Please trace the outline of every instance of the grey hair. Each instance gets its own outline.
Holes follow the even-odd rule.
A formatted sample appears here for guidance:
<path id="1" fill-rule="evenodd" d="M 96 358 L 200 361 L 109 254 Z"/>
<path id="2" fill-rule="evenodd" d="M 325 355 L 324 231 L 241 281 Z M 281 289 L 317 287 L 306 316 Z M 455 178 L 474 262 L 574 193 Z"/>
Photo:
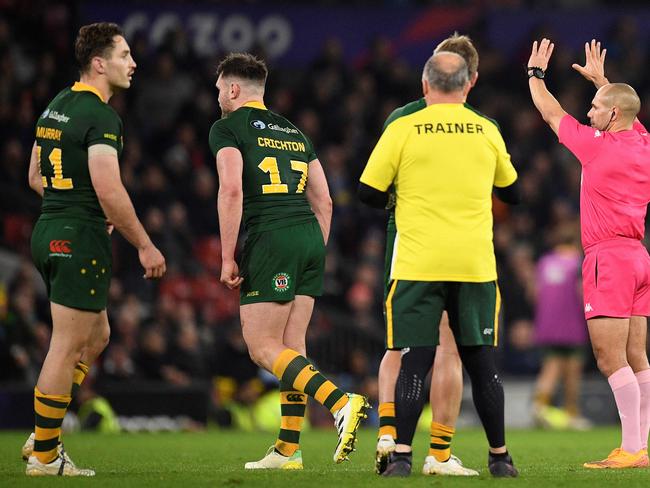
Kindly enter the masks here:
<path id="1" fill-rule="evenodd" d="M 423 79 L 427 80 L 430 87 L 445 93 L 450 93 L 462 90 L 469 81 L 469 77 L 467 65 L 463 57 L 455 53 L 441 51 L 431 56 L 427 61 L 424 67 L 423 74 Z M 452 62 L 450 62 L 449 56 L 452 58 Z"/>

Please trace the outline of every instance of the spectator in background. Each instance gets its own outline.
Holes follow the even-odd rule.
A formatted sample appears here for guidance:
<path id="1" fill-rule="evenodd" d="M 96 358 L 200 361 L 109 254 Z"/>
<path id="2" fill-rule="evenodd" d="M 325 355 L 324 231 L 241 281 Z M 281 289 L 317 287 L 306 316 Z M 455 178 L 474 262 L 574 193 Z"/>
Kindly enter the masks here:
<path id="1" fill-rule="evenodd" d="M 551 251 L 542 256 L 537 265 L 536 281 L 537 293 L 535 320 L 535 336 L 537 345 L 542 348 L 543 358 L 541 370 L 537 378 L 533 410 L 535 420 L 539 425 L 550 428 L 564 428 L 587 429 L 590 423 L 580 415 L 579 397 L 584 361 L 585 347 L 589 341 L 583 310 L 580 274 L 582 258 L 578 241 L 579 237 L 579 230 L 576 222 L 567 222 L 555 229 L 554 235 L 555 245 Z M 556 387 L 560 380 L 564 385 L 564 401 L 563 410 L 551 406 Z"/>

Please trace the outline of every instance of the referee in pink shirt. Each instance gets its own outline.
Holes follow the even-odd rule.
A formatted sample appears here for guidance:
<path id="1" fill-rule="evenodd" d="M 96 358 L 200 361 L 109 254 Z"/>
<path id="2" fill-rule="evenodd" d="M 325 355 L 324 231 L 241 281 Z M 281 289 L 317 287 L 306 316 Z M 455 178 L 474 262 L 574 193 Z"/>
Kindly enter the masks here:
<path id="1" fill-rule="evenodd" d="M 646 353 L 647 317 L 650 313 L 650 256 L 641 242 L 644 236 L 646 209 L 650 199 L 650 139 L 646 130 L 636 117 L 640 109 L 640 99 L 632 86 L 620 83 L 610 84 L 604 74 L 605 50 L 594 40 L 585 45 L 586 61 L 584 67 L 574 64 L 573 68 L 595 84 L 598 89 L 587 115 L 591 126 L 583 125 L 566 113 L 545 86 L 544 77 L 554 46 L 547 38 L 540 42 L 534 41 L 527 69 L 531 94 L 534 104 L 559 139 L 577 158 L 582 166 L 582 177 L 580 203 L 581 235 L 585 256 L 582 269 L 585 313 L 590 337 L 599 369 L 607 378 L 614 395 L 622 425 L 622 443 L 605 460 L 585 463 L 586 468 L 598 469 L 609 468 L 613 469 L 645 467 L 649 465 L 647 447 L 650 422 L 650 367 Z"/>

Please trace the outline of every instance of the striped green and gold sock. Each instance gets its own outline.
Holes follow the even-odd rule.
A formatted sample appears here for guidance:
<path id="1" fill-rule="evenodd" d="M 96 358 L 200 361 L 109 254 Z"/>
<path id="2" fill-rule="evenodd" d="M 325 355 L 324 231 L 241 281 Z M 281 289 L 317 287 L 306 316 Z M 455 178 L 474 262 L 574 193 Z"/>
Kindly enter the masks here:
<path id="1" fill-rule="evenodd" d="M 294 454 L 299 448 L 299 440 L 305 414 L 307 399 L 307 395 L 299 391 L 295 390 L 289 385 L 281 382 L 280 386 L 281 400 L 281 427 L 275 445 L 275 450 L 284 456 L 288 457 Z"/>
<path id="2" fill-rule="evenodd" d="M 348 399 L 347 395 L 339 389 L 313 366 L 306 358 L 295 351 L 287 348 L 279 354 L 273 365 L 273 372 L 275 376 L 287 385 L 291 385 L 293 389 L 303 392 L 310 396 L 330 410 L 333 414 L 347 403 Z"/>
<path id="3" fill-rule="evenodd" d="M 451 457 L 451 442 L 456 429 L 436 422 L 431 422 L 429 457 L 430 456 L 434 456 L 438 462 L 445 462 Z"/>
<path id="4" fill-rule="evenodd" d="M 89 366 L 84 363 L 79 361 L 76 366 L 73 375 L 73 381 L 71 391 L 71 396 L 74 397 L 89 371 Z"/>
<path id="5" fill-rule="evenodd" d="M 378 437 L 388 435 L 395 439 L 397 439 L 395 419 L 395 402 L 381 402 L 378 409 L 379 417 L 379 430 Z"/>
<path id="6" fill-rule="evenodd" d="M 35 436 L 33 453 L 41 463 L 47 464 L 57 458 L 57 448 L 61 431 L 61 426 L 67 409 L 71 400 L 71 395 L 48 395 L 41 393 L 36 386 L 34 392 L 35 428 Z"/>

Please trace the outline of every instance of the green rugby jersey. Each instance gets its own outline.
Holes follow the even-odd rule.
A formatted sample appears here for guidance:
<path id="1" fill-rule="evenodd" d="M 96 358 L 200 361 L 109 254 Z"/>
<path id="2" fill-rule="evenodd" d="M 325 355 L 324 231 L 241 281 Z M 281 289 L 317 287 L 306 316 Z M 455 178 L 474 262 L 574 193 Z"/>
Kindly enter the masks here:
<path id="1" fill-rule="evenodd" d="M 420 99 L 410 102 L 403 106 L 396 108 L 387 118 L 383 126 L 382 131 L 385 131 L 388 125 L 397 119 L 414 113 L 427 107 L 424 97 Z M 389 211 L 389 215 L 387 225 L 387 231 L 392 232 L 396 231 L 394 203 L 394 198 L 391 194 L 387 208 Z M 500 131 L 500 128 L 497 122 L 493 119 L 486 116 L 467 103 L 464 103 L 464 106 L 495 124 Z"/>
<path id="2" fill-rule="evenodd" d="M 228 116 L 214 123 L 210 131 L 209 140 L 210 148 L 215 156 L 223 147 L 235 147 L 241 152 L 243 160 L 243 215 L 245 227 L 249 234 L 264 231 L 271 230 L 315 220 L 315 216 L 306 197 L 305 191 L 307 187 L 309 163 L 317 158 L 311 141 L 287 119 L 269 110 L 260 102 L 249 102 Z"/>
<path id="3" fill-rule="evenodd" d="M 36 125 L 36 140 L 40 170 L 42 175 L 44 191 L 41 213 L 45 216 L 60 216 L 80 218 L 89 220 L 104 221 L 105 217 L 92 184 L 88 166 L 88 147 L 97 144 L 106 144 L 116 149 L 119 155 L 122 150 L 122 122 L 116 112 L 103 101 L 98 89 L 77 81 L 73 86 L 62 90 L 51 102 L 39 118 Z"/>

